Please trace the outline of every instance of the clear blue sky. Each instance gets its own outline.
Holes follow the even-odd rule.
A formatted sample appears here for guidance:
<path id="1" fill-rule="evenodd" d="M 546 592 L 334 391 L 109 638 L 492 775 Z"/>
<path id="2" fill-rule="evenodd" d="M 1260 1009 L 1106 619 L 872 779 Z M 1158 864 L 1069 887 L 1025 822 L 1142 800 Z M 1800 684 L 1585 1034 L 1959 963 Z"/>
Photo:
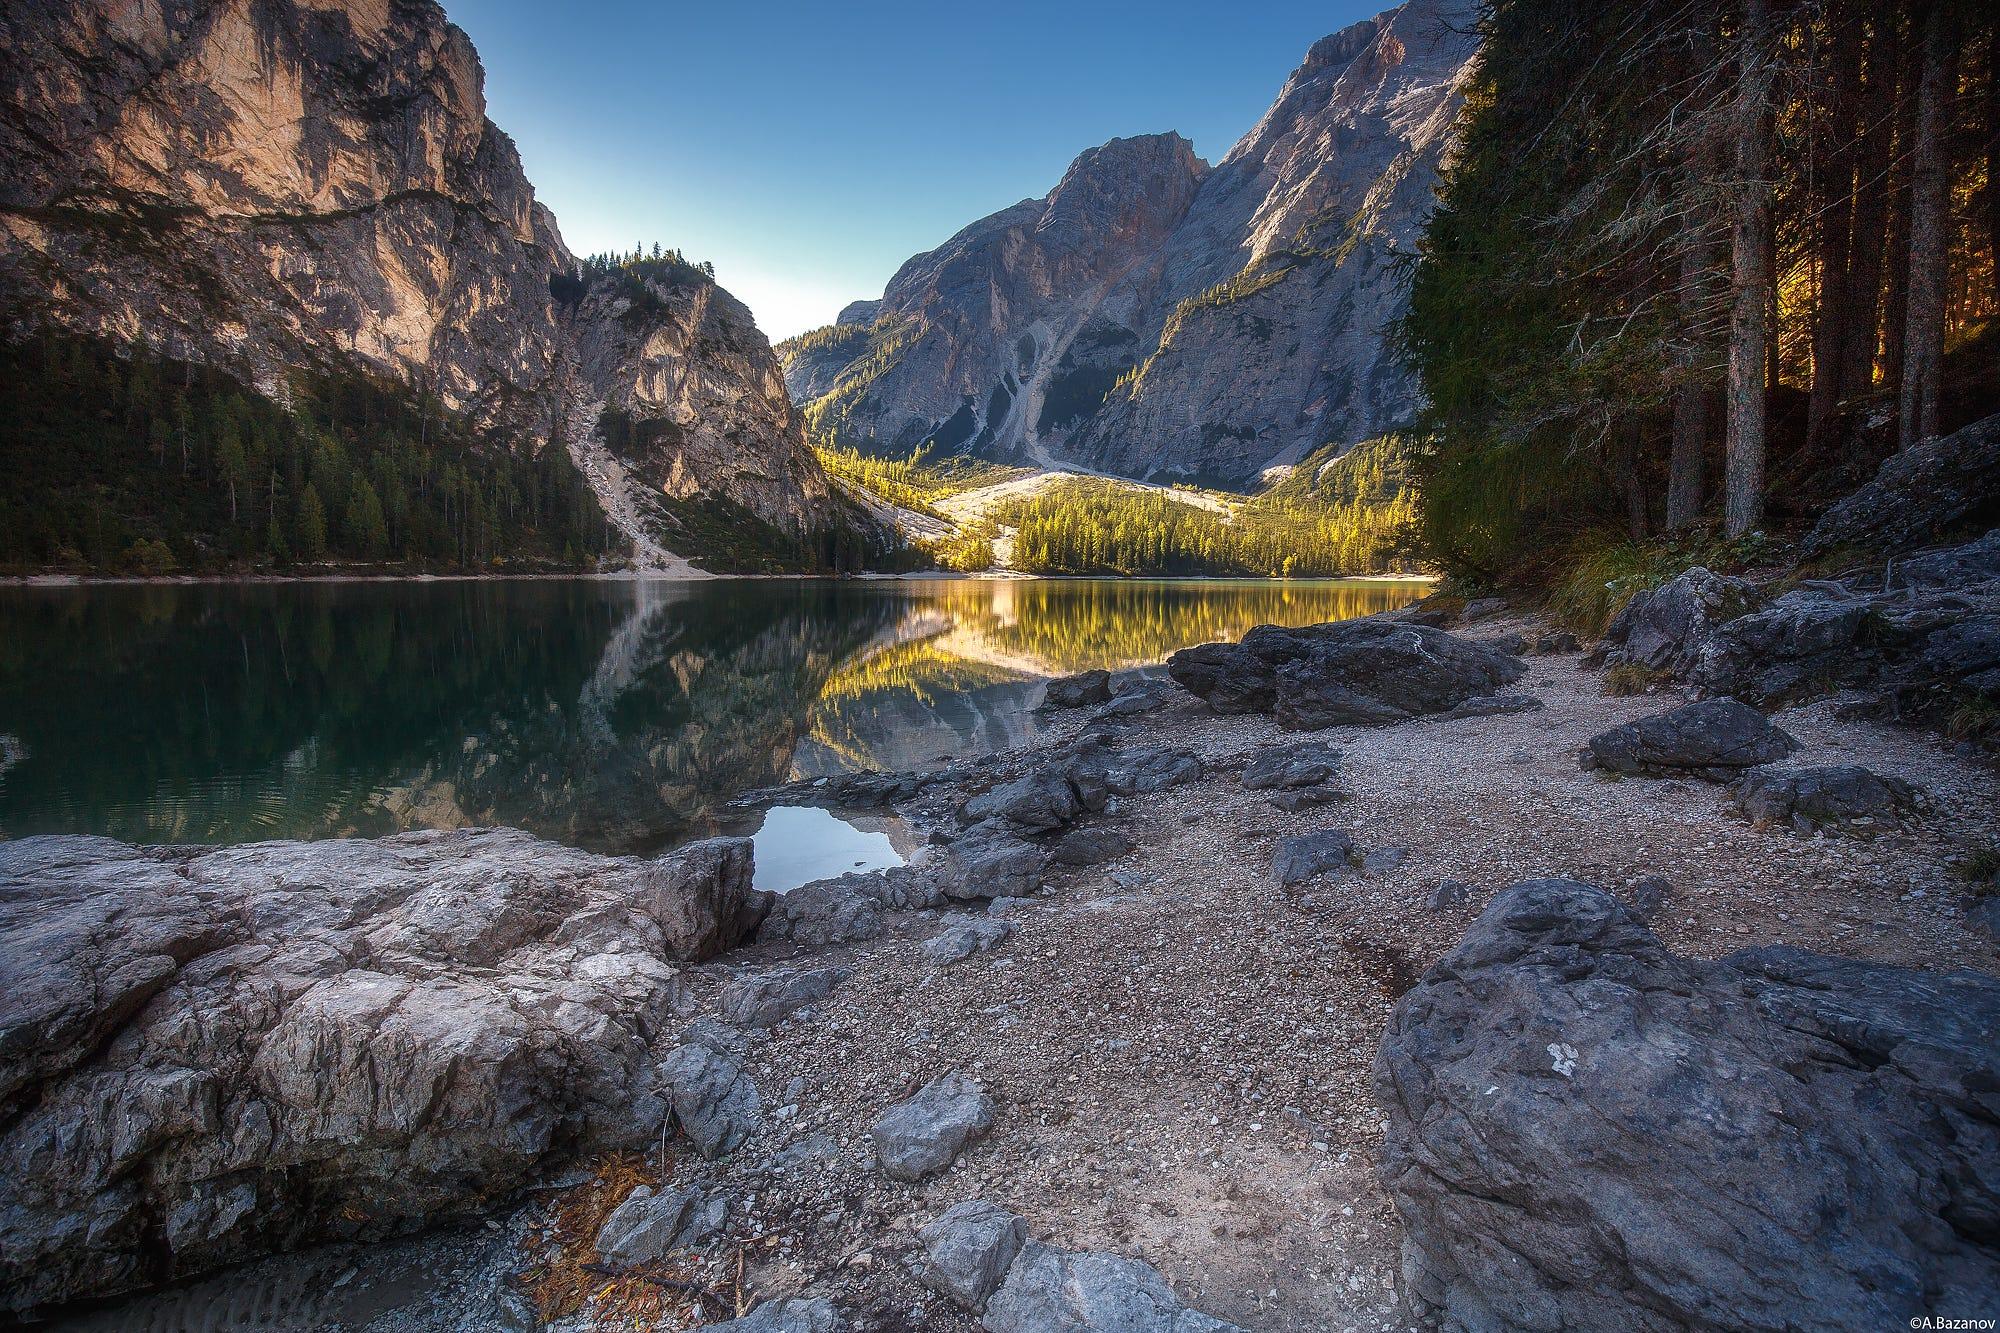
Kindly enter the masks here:
<path id="1" fill-rule="evenodd" d="M 1251 127 L 1314 40 L 1385 7 L 1375 0 L 1117 3 L 1036 0 L 977 7 L 948 0 L 689 4 L 618 0 L 442 0 L 451 18 L 470 33 L 485 64 L 489 115 L 516 140 L 539 197 L 556 212 L 566 240 L 579 254 L 658 241 L 715 264 L 720 281 L 749 304 L 773 340 L 828 322 L 848 300 L 876 296 L 899 263 L 988 212 L 1051 189 L 1076 153 L 1113 137 L 1177 129 L 1213 162 Z"/>

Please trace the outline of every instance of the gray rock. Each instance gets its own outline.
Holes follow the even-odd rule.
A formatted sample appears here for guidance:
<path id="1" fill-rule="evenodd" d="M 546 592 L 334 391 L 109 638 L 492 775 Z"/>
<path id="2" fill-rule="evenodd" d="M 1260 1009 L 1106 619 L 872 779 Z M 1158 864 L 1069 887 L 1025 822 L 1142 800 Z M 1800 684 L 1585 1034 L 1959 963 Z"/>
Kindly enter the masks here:
<path id="1" fill-rule="evenodd" d="M 1342 830 L 1329 829 L 1288 837 L 1282 840 L 1274 854 L 1272 874 L 1279 884 L 1286 886 L 1304 882 L 1327 872 L 1344 873 L 1357 867 L 1360 855 L 1350 836 Z"/>
<path id="2" fill-rule="evenodd" d="M 1554 655 L 1582 652 L 1582 646 L 1576 635 L 1568 631 L 1554 631 L 1538 635 L 1534 644 L 1534 652 L 1539 655 Z"/>
<path id="3" fill-rule="evenodd" d="M 1446 878 L 1441 879 L 1429 902 L 1430 911 L 1438 912 L 1455 909 L 1464 905 L 1470 900 L 1471 886 L 1461 881 Z"/>
<path id="4" fill-rule="evenodd" d="M 1683 773 L 1721 781 L 1735 776 L 1743 769 L 1783 759 L 1797 748 L 1797 742 L 1754 709 L 1729 698 L 1690 703 L 1612 729 L 1593 737 L 1579 759 L 1584 768 L 1614 772 L 1658 775 Z"/>
<path id="5" fill-rule="evenodd" d="M 0 845 L 0 1302 L 12 1310 L 183 1278 L 286 1245 L 378 1235 L 456 1216 L 537 1180 L 557 1153 L 635 1149 L 655 1141 L 666 1112 L 649 1046 L 686 996 L 673 959 L 702 957 L 741 938 L 763 905 L 751 889 L 748 841 L 704 842 L 654 861 L 596 856 L 503 829 L 148 851 L 97 838 L 27 838 Z"/>
<path id="6" fill-rule="evenodd" d="M 957 1204 L 919 1229 L 918 1235 L 927 1257 L 918 1274 L 931 1287 L 968 1310 L 981 1310 L 999 1285 L 1028 1238 L 1025 1222 L 1017 1215 L 984 1200 Z"/>
<path id="7" fill-rule="evenodd" d="M 739 975 L 724 992 L 721 1003 L 723 1015 L 730 1022 L 745 1028 L 769 1028 L 800 1008 L 824 998 L 838 985 L 852 976 L 852 969 L 844 966 L 812 969 L 780 969 Z"/>
<path id="8" fill-rule="evenodd" d="M 1503 613 L 1508 605 L 1506 599 L 1499 597 L 1474 598 L 1466 603 L 1460 614 L 1462 621 L 1472 621 Z"/>
<path id="9" fill-rule="evenodd" d="M 666 1056 L 659 1067 L 662 1084 L 675 1117 L 703 1157 L 713 1160 L 733 1150 L 762 1126 L 762 1101 L 756 1088 L 736 1058 L 703 1045 L 691 1043 L 677 1047 Z"/>
<path id="10" fill-rule="evenodd" d="M 964 811 L 967 820 L 980 821 L 997 818 L 1026 834 L 1043 833 L 1065 828 L 1086 812 L 1087 807 L 1072 782 L 1070 773 L 1064 765 L 1053 764 L 975 796 L 967 802 Z M 1101 799 L 1095 808 L 1102 809 Z"/>
<path id="11" fill-rule="evenodd" d="M 1374 876 L 1386 875 L 1392 873 L 1406 861 L 1410 853 L 1408 848 L 1379 848 L 1366 853 L 1361 859 L 1361 868 L 1364 873 Z"/>
<path id="12" fill-rule="evenodd" d="M 1112 697 L 1109 672 L 1102 670 L 1093 670 L 1066 677 L 1051 679 L 1046 685 L 1045 702 L 1051 708 L 1073 709 L 1104 703 Z"/>
<path id="13" fill-rule="evenodd" d="M 1975 897 L 1965 912 L 1968 926 L 1984 936 L 1993 944 L 2000 945 L 2000 891 L 1990 891 Z"/>
<path id="14" fill-rule="evenodd" d="M 1323 785 L 1276 791 L 1266 798 L 1267 803 L 1287 813 L 1297 813 L 1302 810 L 1314 808 L 1349 800 L 1349 794 L 1337 788 Z"/>
<path id="15" fill-rule="evenodd" d="M 643 1184 L 634 1189 L 605 1220 L 594 1242 L 601 1262 L 618 1271 L 660 1260 L 671 1250 L 698 1245 L 723 1227 L 727 1213 L 727 1201 L 720 1197 L 706 1198 L 697 1190 L 670 1188 L 657 1191 Z"/>
<path id="16" fill-rule="evenodd" d="M 1455 719 L 1512 714 L 1540 710 L 1545 706 L 1543 700 L 1534 696 L 1515 694 L 1474 696 L 1448 710 L 1443 716 L 1447 719 Z"/>
<path id="17" fill-rule="evenodd" d="M 803 885 L 776 896 L 758 934 L 760 942 L 788 942 L 820 946 L 865 940 L 879 936 L 885 928 L 880 876 L 872 873 L 852 873 Z"/>
<path id="18" fill-rule="evenodd" d="M 1198 780 L 1204 776 L 1205 768 L 1199 757 L 1191 750 L 1172 747 L 1144 747 L 1135 749 L 1106 751 L 1101 768 L 1105 785 L 1112 795 L 1123 797 L 1153 793 Z"/>
<path id="19" fill-rule="evenodd" d="M 945 966 L 998 946 L 1013 935 L 1015 928 L 1011 922 L 990 917 L 977 917 L 949 927 L 924 944 L 924 954 L 934 965 Z"/>
<path id="20" fill-rule="evenodd" d="M 1134 717 L 1155 711 L 1167 704 L 1173 696 L 1163 684 L 1121 692 L 1091 714 L 1092 721 L 1111 720 Z"/>
<path id="21" fill-rule="evenodd" d="M 935 1079 L 909 1098 L 890 1106 L 871 1127 L 870 1136 L 877 1157 L 885 1173 L 897 1180 L 914 1181 L 947 1168 L 967 1143 L 985 1134 L 993 1124 L 994 1104 L 978 1082 L 957 1073 Z"/>
<path id="22" fill-rule="evenodd" d="M 1523 882 L 1497 896 L 1457 947 L 1396 1004 L 1374 1069 L 1377 1095 L 1387 1121 L 1380 1176 L 1405 1224 L 1405 1291 L 1422 1317 L 1459 1329 L 1905 1328 L 1915 1310 L 1964 1315 L 2000 1301 L 1999 1177 L 2000 981 L 1979 973 L 1904 970 L 1782 947 L 1754 948 L 1714 962 L 1675 957 L 1606 892 L 1570 880 Z"/>
<path id="23" fill-rule="evenodd" d="M 1815 560 L 1848 548 L 1893 553 L 1944 541 L 1968 524 L 1991 526 L 2000 516 L 2000 416 L 1990 416 L 1945 436 L 1922 441 L 1889 457 L 1869 483 L 1829 508 L 1800 545 L 1803 559 Z"/>
<path id="24" fill-rule="evenodd" d="M 998 819 L 977 823 L 963 831 L 951 847 L 951 871 L 942 883 L 944 896 L 961 900 L 977 900 L 1028 896 L 1036 892 L 1051 860 L 1048 849 L 1022 840 Z"/>
<path id="25" fill-rule="evenodd" d="M 1317 786 L 1328 783 L 1337 773 L 1342 754 L 1336 747 L 1320 742 L 1302 742 L 1290 745 L 1267 747 L 1256 752 L 1242 770 L 1239 781 L 1243 787 L 1251 790 L 1288 789 Z"/>
<path id="26" fill-rule="evenodd" d="M 1757 769 L 1745 775 L 1733 788 L 1733 801 L 1746 817 L 1757 823 L 1785 826 L 1804 833 L 1823 827 L 1887 827 L 1915 807 L 1916 793 L 1907 783 L 1857 765 Z"/>
<path id="27" fill-rule="evenodd" d="M 1641 879 L 1633 885 L 1626 899 L 1629 911 L 1640 922 L 1649 924 L 1656 919 L 1673 893 L 1671 883 L 1663 877 L 1649 876 Z"/>
<path id="28" fill-rule="evenodd" d="M 1167 668 L 1175 681 L 1220 712 L 1272 712 L 1284 727 L 1308 731 L 1334 725 L 1384 725 L 1447 709 L 1519 679 L 1527 667 L 1519 660 L 1408 619 L 1373 617 L 1300 629 L 1260 626 L 1248 632 L 1239 644 L 1206 644 L 1172 654 Z"/>
<path id="29" fill-rule="evenodd" d="M 1511 631 L 1475 641 L 1491 650 L 1508 655 L 1519 656 L 1527 650 L 1528 642 L 1522 634 Z"/>
<path id="30" fill-rule="evenodd" d="M 1745 580 L 1716 574 L 1703 567 L 1693 567 L 1657 588 L 1636 593 L 1609 623 L 1599 656 L 1601 660 L 1636 664 L 1650 669 L 1685 674 L 1696 659 L 1702 641 L 1714 627 L 1746 612 L 1759 600 L 1754 586 Z"/>
<path id="31" fill-rule="evenodd" d="M 1141 1261 L 1095 1252 L 1068 1252 L 1030 1241 L 1015 1259 L 1005 1279 L 986 1306 L 980 1325 L 989 1333 L 1228 1333 L 1236 1327 L 1185 1307 L 1155 1268 Z"/>
<path id="32" fill-rule="evenodd" d="M 1117 829 L 1099 828 L 1078 828 L 1070 831 L 1057 840 L 1053 848 L 1053 859 L 1059 864 L 1076 867 L 1101 864 L 1129 853 L 1134 847 L 1133 841 Z"/>
<path id="33" fill-rule="evenodd" d="M 710 1333 L 844 1333 L 848 1326 L 833 1306 L 823 1298 L 782 1300 L 764 1303 L 742 1317 L 706 1327 Z"/>

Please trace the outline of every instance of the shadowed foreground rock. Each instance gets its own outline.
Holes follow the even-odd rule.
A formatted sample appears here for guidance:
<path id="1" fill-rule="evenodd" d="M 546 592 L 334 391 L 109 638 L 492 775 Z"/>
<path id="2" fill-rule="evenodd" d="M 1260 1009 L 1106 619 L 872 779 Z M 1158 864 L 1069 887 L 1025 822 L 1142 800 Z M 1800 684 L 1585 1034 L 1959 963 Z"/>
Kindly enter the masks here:
<path id="1" fill-rule="evenodd" d="M 546 1159 L 580 1148 L 639 1147 L 656 1139 L 665 1111 L 649 1047 L 681 998 L 674 958 L 707 958 L 753 929 L 765 897 L 752 891 L 749 840 L 711 840 L 654 861 L 588 855 L 509 830 L 409 834 L 380 840 L 256 844 L 223 849 L 139 849 L 101 838 L 30 838 L 0 846 L 0 1303 L 10 1310 L 167 1281 L 269 1250 L 330 1238 L 369 1238 L 466 1211 L 528 1183 Z"/>
<path id="2" fill-rule="evenodd" d="M 1456 948 L 1398 1003 L 1378 1055 L 1374 1081 L 1388 1124 L 1381 1175 L 1406 1224 L 1406 1293 L 1447 1330 L 1905 1328 L 1914 1316 L 1990 1317 L 2000 1300 L 2000 984 L 1978 972 L 1917 972 L 1768 946 L 1709 963 L 1676 957 L 1605 891 L 1570 880 L 1518 883 L 1493 901 Z"/>
<path id="3" fill-rule="evenodd" d="M 1299 628 L 1260 626 L 1249 631 L 1238 644 L 1212 643 L 1181 650 L 1168 659 L 1168 672 L 1177 683 L 1221 713 L 1274 713 L 1282 727 L 1313 731 L 1335 725 L 1384 725 L 1447 710 L 1519 679 L 1527 669 L 1517 658 L 1409 619 L 1371 618 Z"/>
<path id="4" fill-rule="evenodd" d="M 1580 755 L 1581 767 L 1623 774 L 1673 775 L 1684 774 L 1723 781 L 1750 767 L 1781 760 L 1797 749 L 1797 742 L 1754 709 L 1729 698 L 1689 703 L 1594 735 Z"/>

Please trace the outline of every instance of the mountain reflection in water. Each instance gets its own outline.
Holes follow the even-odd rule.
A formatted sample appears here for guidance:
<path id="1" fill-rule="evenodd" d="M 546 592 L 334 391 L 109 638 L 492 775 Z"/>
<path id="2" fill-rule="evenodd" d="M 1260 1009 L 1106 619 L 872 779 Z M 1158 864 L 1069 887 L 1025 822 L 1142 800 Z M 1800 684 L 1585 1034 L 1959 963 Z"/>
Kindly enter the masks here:
<path id="1" fill-rule="evenodd" d="M 1421 595 L 1422 584 L 1373 582 L 974 581 L 665 581 L 540 580 L 31 587 L 0 589 L 0 836 L 86 831 L 138 842 L 213 842 L 380 834 L 406 829 L 506 824 L 595 850 L 644 853 L 714 830 L 719 806 L 741 791 L 789 779 L 861 768 L 908 769 L 1018 745 L 1031 737 L 1039 682 L 1052 674 L 1149 664 L 1188 644 L 1236 637 L 1257 623 L 1307 624 L 1388 610 Z"/>

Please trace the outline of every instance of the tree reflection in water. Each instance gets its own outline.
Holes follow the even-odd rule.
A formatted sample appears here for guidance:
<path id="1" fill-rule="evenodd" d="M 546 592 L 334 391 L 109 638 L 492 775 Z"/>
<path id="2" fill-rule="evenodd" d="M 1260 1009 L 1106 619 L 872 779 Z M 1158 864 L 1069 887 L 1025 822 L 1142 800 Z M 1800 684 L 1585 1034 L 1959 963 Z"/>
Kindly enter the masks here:
<path id="1" fill-rule="evenodd" d="M 147 843 L 380 834 L 406 828 L 506 824 L 598 850 L 648 852 L 713 828 L 717 805 L 743 790 L 791 777 L 857 767 L 905 768 L 1022 743 L 1033 724 L 1025 706 L 1042 676 L 1153 663 L 1185 644 L 1238 636 L 1256 623 L 1310 623 L 1386 610 L 1418 596 L 1422 585 L 1324 582 L 716 581 L 700 583 L 539 580 L 98 586 L 0 589 L 0 836 L 86 831 Z"/>

